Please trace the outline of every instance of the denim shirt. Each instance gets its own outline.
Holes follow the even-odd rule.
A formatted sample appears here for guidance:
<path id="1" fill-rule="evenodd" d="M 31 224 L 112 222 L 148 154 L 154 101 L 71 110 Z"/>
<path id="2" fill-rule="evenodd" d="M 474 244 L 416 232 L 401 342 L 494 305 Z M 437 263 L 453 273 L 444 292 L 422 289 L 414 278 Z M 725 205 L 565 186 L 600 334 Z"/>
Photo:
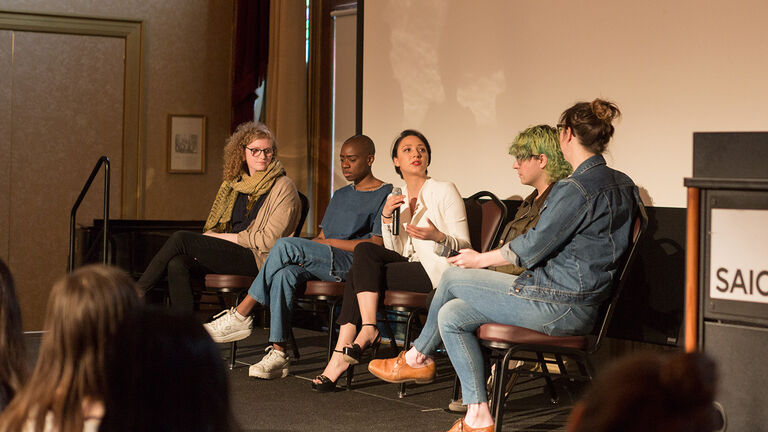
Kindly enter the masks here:
<path id="1" fill-rule="evenodd" d="M 603 155 L 595 155 L 583 162 L 571 176 L 556 183 L 541 210 L 540 218 L 536 227 L 511 241 L 501 252 L 506 258 L 528 269 L 517 278 L 510 290 L 510 294 L 534 300 L 573 305 L 598 305 L 609 297 L 613 278 L 616 274 L 622 257 L 629 247 L 632 225 L 640 199 L 635 185 L 627 175 L 607 167 Z"/>

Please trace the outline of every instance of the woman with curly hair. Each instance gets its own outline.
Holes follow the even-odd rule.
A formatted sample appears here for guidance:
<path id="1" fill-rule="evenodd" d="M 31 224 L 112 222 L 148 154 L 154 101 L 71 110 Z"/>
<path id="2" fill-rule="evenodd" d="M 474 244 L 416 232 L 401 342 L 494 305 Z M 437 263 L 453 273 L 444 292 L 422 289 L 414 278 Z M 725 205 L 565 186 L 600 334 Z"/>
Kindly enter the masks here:
<path id="1" fill-rule="evenodd" d="M 6 264 L 0 259 L 0 412 L 2 412 L 9 402 L 20 389 L 26 381 L 28 370 L 25 355 L 25 348 L 22 329 L 21 315 L 16 295 L 12 276 Z"/>
<path id="2" fill-rule="evenodd" d="M 127 275 L 118 269 L 99 265 L 90 265 L 79 269 L 58 280 L 54 285 L 48 300 L 44 330 L 36 366 L 28 382 L 17 394 L 0 417 L 0 431 L 47 432 L 51 431 L 64 432 L 97 431 L 104 410 L 103 403 L 106 391 L 105 359 L 109 343 L 123 323 L 124 317 L 141 306 L 136 285 Z"/>
<path id="3" fill-rule="evenodd" d="M 253 276 L 257 275 L 276 239 L 292 235 L 298 226 L 301 210 L 301 203 L 295 185 L 277 159 L 277 143 L 273 133 L 262 123 L 248 122 L 240 125 L 228 141 L 224 151 L 223 181 L 216 196 L 202 233 L 179 231 L 173 234 L 152 260 L 138 282 L 139 287 L 146 293 L 167 273 L 170 300 L 172 309 L 192 312 L 194 297 L 190 281 L 193 268 L 204 273 L 240 274 Z"/>

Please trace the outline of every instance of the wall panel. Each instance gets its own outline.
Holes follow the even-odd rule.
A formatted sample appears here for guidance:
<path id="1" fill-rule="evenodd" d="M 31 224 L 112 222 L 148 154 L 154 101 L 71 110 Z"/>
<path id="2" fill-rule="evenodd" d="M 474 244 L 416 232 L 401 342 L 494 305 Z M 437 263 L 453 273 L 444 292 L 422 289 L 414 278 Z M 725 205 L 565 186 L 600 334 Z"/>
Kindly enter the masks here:
<path id="1" fill-rule="evenodd" d="M 102 154 L 110 157 L 112 166 L 110 214 L 120 215 L 122 150 L 124 40 L 119 38 L 16 31 L 15 35 L 13 67 L 11 73 L 13 91 L 10 171 L 9 228 L 9 263 L 16 277 L 22 311 L 44 310 L 50 285 L 66 271 L 70 209 L 96 161 Z M 93 185 L 79 212 L 79 222 L 88 223 L 95 217 L 101 217 L 103 202 L 103 182 L 100 177 Z M 24 316 L 26 328 L 41 328 L 43 315 L 28 313 Z"/>

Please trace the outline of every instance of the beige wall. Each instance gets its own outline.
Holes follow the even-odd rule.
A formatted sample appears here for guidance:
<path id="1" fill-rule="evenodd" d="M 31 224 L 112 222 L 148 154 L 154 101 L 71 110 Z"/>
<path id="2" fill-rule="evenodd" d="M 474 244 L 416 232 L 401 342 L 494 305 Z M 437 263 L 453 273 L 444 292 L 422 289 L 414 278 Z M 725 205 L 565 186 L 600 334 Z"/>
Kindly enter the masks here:
<path id="1" fill-rule="evenodd" d="M 766 79 L 768 32 L 763 22 L 768 13 L 767 2 L 750 0 L 696 0 L 631 2 L 607 0 L 573 1 L 537 0 L 486 0 L 469 2 L 457 0 L 426 0 L 415 2 L 380 0 L 365 3 L 363 128 L 377 142 L 376 174 L 391 181 L 398 180 L 386 155 L 396 134 L 406 126 L 422 130 L 433 145 L 433 162 L 429 171 L 434 177 L 454 181 L 464 196 L 485 188 L 502 197 L 527 194 L 531 189 L 520 184 L 505 150 L 518 131 L 531 125 L 545 123 L 554 124 L 562 111 L 577 101 L 603 97 L 616 101 L 624 113 L 607 156 L 608 164 L 627 173 L 648 193 L 643 197 L 648 205 L 685 207 L 683 178 L 692 174 L 692 132 L 768 130 L 768 83 Z"/>
<path id="2" fill-rule="evenodd" d="M 26 330 L 40 330 L 46 301 L 52 281 L 62 275 L 66 267 L 68 211 L 100 153 L 112 158 L 112 218 L 120 217 L 121 168 L 133 154 L 121 154 L 124 39 L 117 38 L 0 30 L 0 75 L 6 78 L 0 89 L 0 153 L 10 157 L 0 159 L 0 199 L 8 204 L 0 213 L 0 256 L 8 262 L 16 277 Z M 64 0 L 55 2 L 10 0 L 3 1 L 3 11 L 136 20 L 143 22 L 140 131 L 139 217 L 149 219 L 205 219 L 221 178 L 221 153 L 229 132 L 230 110 L 230 68 L 234 6 L 231 1 L 106 1 Z M 166 173 L 167 114 L 199 114 L 207 116 L 206 172 L 202 174 L 170 174 Z M 100 217 L 101 175 L 79 212 L 78 223 L 88 225 L 93 217 Z M 49 177 L 34 176 L 11 188 L 20 173 L 48 172 Z M 41 167 L 39 152 L 52 156 L 49 164 Z M 65 126 L 80 132 L 60 135 Z M 15 61 L 10 49 L 15 45 Z M 126 201 L 138 198 L 125 196 Z"/>
<path id="3" fill-rule="evenodd" d="M 233 16 L 232 1 L 176 0 L 153 1 L 133 0 L 107 0 L 96 2 L 85 0 L 60 0 L 55 2 L 26 0 L 4 0 L 3 10 L 50 14 L 140 20 L 144 23 L 143 44 L 141 126 L 142 159 L 140 217 L 150 219 L 205 219 L 221 177 L 221 151 L 229 133 L 230 109 L 230 68 Z M 166 172 L 167 114 L 201 114 L 207 116 L 206 174 L 170 174 Z"/>

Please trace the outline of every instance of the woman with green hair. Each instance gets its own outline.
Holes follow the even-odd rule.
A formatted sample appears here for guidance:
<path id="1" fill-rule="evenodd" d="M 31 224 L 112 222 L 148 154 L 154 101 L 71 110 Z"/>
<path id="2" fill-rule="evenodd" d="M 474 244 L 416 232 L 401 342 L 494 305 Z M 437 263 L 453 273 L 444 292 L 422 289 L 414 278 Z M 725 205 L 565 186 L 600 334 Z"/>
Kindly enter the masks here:
<path id="1" fill-rule="evenodd" d="M 570 175 L 573 167 L 565 160 L 560 148 L 557 130 L 549 125 L 537 125 L 526 129 L 518 134 L 509 149 L 509 154 L 515 158 L 513 166 L 517 171 L 522 184 L 534 187 L 534 191 L 523 200 L 514 217 L 505 227 L 496 246 L 499 248 L 513 239 L 533 228 L 537 224 L 542 206 L 555 182 Z M 510 263 L 490 269 L 519 276 L 525 269 L 521 267 Z"/>

